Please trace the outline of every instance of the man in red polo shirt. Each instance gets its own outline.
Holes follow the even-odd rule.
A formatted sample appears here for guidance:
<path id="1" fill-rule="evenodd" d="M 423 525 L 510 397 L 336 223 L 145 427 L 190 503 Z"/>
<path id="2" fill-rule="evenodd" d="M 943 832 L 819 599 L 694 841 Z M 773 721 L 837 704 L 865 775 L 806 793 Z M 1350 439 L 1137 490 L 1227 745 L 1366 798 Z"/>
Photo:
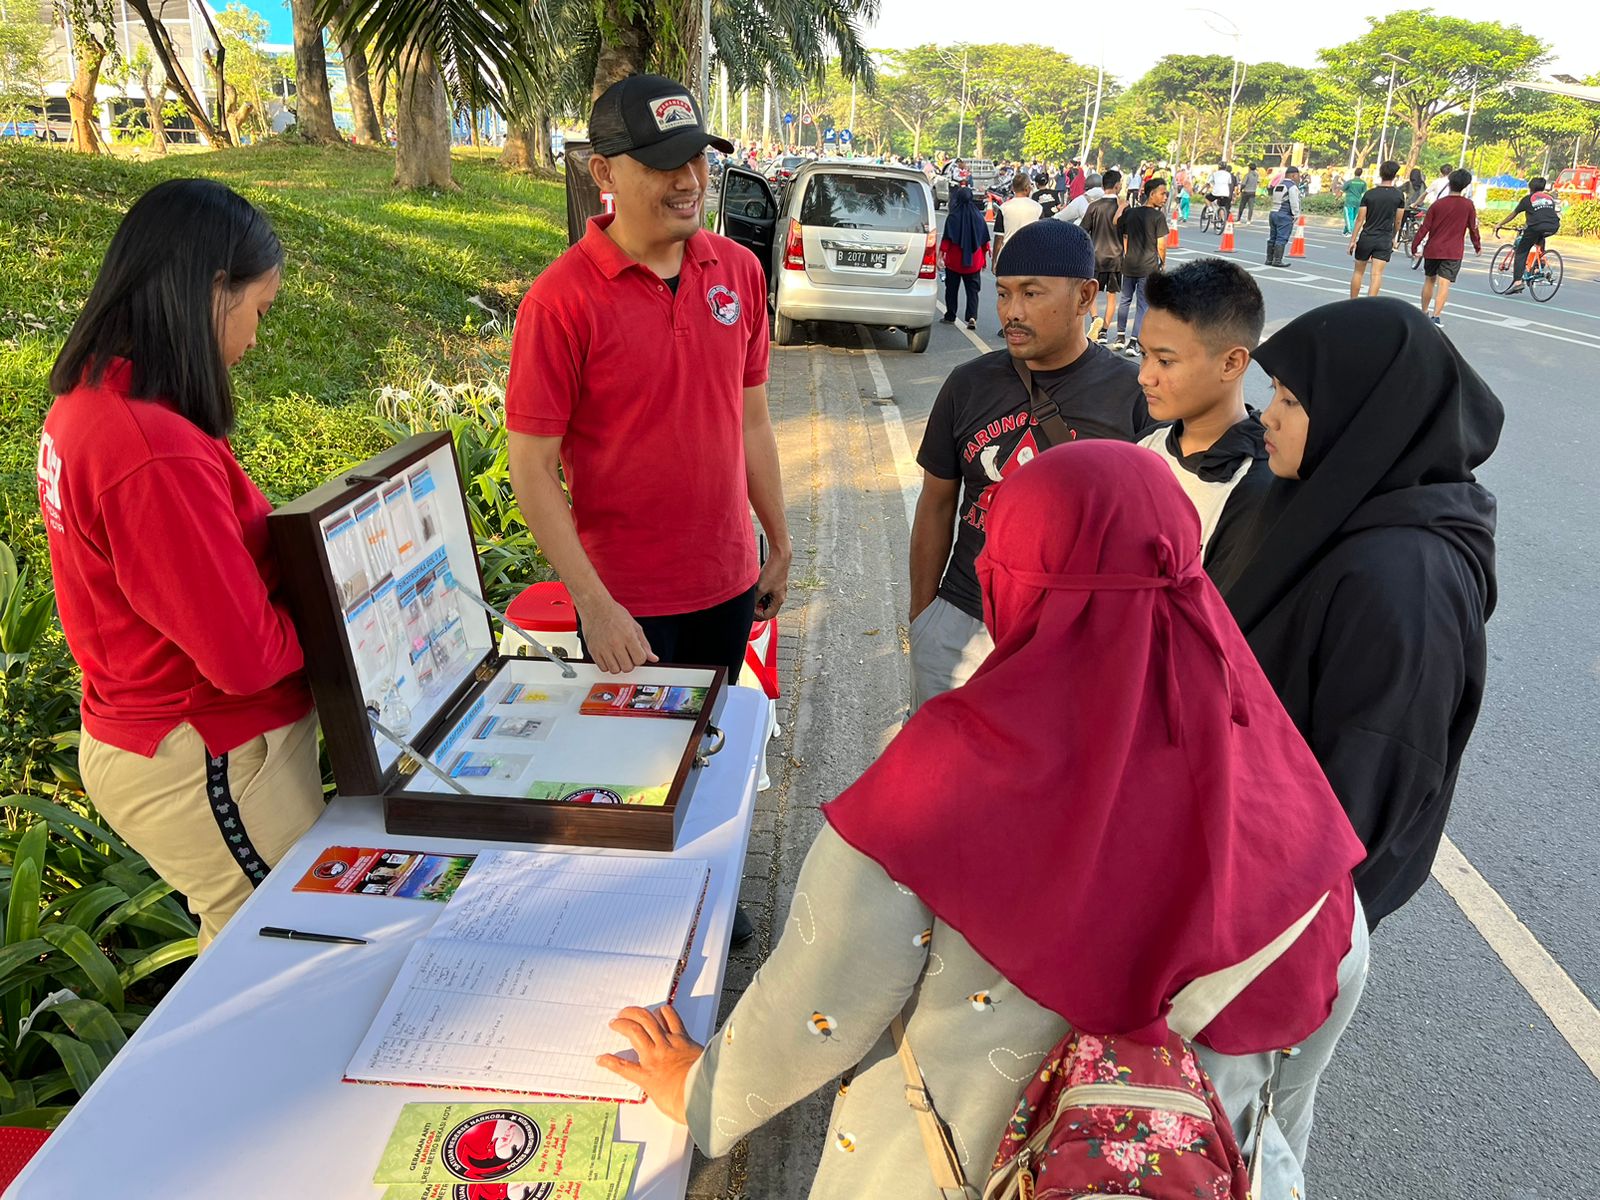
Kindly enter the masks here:
<path id="1" fill-rule="evenodd" d="M 707 145 L 731 154 L 732 144 L 707 132 L 698 107 L 682 83 L 643 74 L 614 83 L 595 103 L 590 117 L 591 173 L 600 190 L 614 194 L 616 213 L 591 219 L 585 236 L 539 276 L 518 311 L 506 400 L 512 482 L 529 527 L 574 599 L 588 654 L 605 672 L 622 672 L 652 661 L 722 664 L 738 673 L 753 619 L 773 616 L 784 600 L 792 550 L 785 519 L 778 457 L 767 405 L 768 337 L 764 272 L 751 252 L 703 228 Z M 758 564 L 750 507 L 765 530 L 771 552 L 764 567 Z"/>

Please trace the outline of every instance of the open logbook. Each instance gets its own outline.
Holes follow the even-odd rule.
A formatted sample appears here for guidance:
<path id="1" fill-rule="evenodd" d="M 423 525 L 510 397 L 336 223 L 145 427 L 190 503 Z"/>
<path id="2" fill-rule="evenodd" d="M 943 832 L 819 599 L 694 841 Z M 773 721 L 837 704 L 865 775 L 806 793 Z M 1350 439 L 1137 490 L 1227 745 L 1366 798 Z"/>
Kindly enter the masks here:
<path id="1" fill-rule="evenodd" d="M 643 1093 L 594 1063 L 597 1055 L 627 1049 L 624 1041 L 606 1027 L 623 1006 L 662 1004 L 671 998 L 686 961 L 710 876 L 705 861 L 653 857 L 542 852 L 481 852 L 428 936 L 414 946 L 344 1076 L 351 1081 L 457 1087 L 561 1096 L 638 1101 Z"/>

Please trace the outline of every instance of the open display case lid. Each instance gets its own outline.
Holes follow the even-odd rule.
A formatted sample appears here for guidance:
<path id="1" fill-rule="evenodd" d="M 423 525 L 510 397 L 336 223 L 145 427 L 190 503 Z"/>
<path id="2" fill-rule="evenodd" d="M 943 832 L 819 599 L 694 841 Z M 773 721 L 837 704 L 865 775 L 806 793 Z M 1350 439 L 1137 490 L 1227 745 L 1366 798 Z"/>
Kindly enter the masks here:
<path id="1" fill-rule="evenodd" d="M 375 724 L 408 743 L 420 746 L 442 722 L 484 662 L 494 656 L 494 636 L 487 612 L 462 594 L 482 600 L 483 588 L 466 500 L 450 434 L 441 432 L 416 435 L 272 513 L 268 524 L 281 567 L 285 593 L 304 647 L 306 665 L 339 791 L 348 795 L 380 795 L 395 779 L 403 753 Z"/>

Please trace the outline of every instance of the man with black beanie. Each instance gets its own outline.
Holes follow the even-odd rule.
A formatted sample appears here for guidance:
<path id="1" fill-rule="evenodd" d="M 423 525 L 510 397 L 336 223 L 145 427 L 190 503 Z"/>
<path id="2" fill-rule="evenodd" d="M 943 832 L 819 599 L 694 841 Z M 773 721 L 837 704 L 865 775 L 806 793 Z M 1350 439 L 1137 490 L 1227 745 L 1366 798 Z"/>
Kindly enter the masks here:
<path id="1" fill-rule="evenodd" d="M 1031 223 L 1008 239 L 996 262 L 997 309 L 1006 348 L 966 362 L 952 371 L 933 404 L 917 459 L 925 472 L 910 539 L 912 708 L 967 681 L 994 646 L 984 627 L 975 562 L 984 544 L 987 514 L 1003 478 L 1050 446 L 1082 438 L 1133 440 L 1150 424 L 1136 366 L 1087 339 L 1083 324 L 1097 297 L 1094 246 L 1080 227 L 1057 219 Z"/>

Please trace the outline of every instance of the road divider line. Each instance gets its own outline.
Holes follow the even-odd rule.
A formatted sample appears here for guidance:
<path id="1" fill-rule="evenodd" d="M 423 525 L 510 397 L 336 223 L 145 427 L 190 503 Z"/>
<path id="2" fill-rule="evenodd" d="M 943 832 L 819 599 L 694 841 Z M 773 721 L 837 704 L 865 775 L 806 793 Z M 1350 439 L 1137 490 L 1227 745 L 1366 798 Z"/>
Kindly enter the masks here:
<path id="1" fill-rule="evenodd" d="M 1600 1011 L 1447 836 L 1442 839 L 1431 873 L 1539 1008 L 1545 1013 L 1562 1037 L 1596 1077 L 1600 1079 Z"/>
<path id="2" fill-rule="evenodd" d="M 893 461 L 894 474 L 905 512 L 908 532 L 914 523 L 916 506 L 920 496 L 921 472 L 911 448 L 901 409 L 893 397 L 893 392 L 870 332 L 864 325 L 857 324 L 856 328 L 879 399 L 878 409 L 882 418 Z"/>

